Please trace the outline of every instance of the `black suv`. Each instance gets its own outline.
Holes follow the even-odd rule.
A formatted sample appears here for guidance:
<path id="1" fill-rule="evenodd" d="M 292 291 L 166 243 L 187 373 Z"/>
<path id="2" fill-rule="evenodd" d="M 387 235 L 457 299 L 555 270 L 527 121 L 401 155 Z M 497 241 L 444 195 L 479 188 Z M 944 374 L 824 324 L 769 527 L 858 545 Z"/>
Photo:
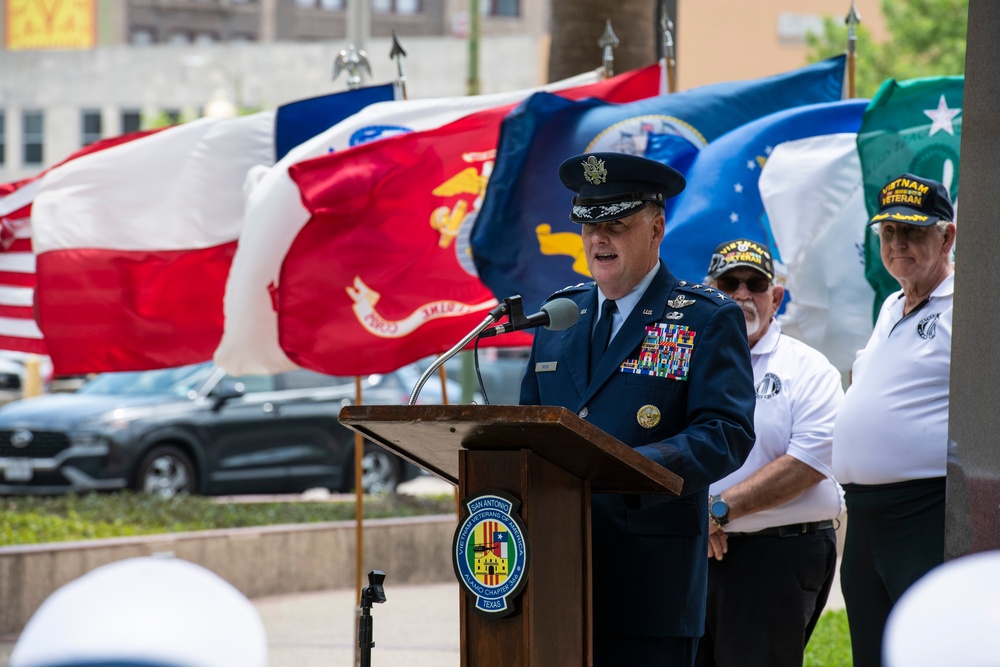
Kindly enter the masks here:
<path id="1" fill-rule="evenodd" d="M 273 375 L 232 377 L 210 363 L 161 370 L 100 374 L 73 394 L 55 394 L 13 402 L 0 408 L 0 495 L 49 494 L 123 489 L 128 488 L 169 496 L 182 491 L 202 494 L 291 493 L 321 486 L 339 493 L 353 488 L 354 434 L 336 421 L 342 406 L 354 402 L 355 378 L 339 378 L 301 369 Z M 393 491 L 396 485 L 419 474 L 419 469 L 366 441 L 362 484 L 367 492 Z M 398 373 L 364 377 L 362 399 L 366 403 L 406 403 L 407 391 Z M 441 382 L 431 383 L 421 394 L 421 402 L 440 402 Z"/>

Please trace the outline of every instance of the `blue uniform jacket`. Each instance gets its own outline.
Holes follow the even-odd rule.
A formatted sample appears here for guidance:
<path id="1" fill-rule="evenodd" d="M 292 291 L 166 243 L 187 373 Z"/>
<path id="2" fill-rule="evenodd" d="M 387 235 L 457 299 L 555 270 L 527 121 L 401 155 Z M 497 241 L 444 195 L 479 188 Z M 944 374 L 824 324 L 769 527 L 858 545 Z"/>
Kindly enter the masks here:
<path id="1" fill-rule="evenodd" d="M 751 363 L 742 309 L 726 296 L 705 286 L 678 281 L 661 262 L 653 281 L 610 344 L 591 382 L 587 380 L 590 339 L 595 317 L 599 317 L 596 283 L 564 289 L 555 296 L 573 299 L 582 310 L 578 324 L 564 331 L 537 330 L 521 389 L 520 404 L 563 406 L 683 478 L 682 496 L 595 494 L 592 499 L 594 616 L 595 634 L 658 636 L 699 636 L 703 634 L 707 577 L 707 489 L 711 483 L 740 468 L 754 444 L 753 417 L 755 401 Z M 659 410 L 659 423 L 641 423 L 637 413 L 646 405 Z M 651 367 L 656 375 L 641 373 Z"/>

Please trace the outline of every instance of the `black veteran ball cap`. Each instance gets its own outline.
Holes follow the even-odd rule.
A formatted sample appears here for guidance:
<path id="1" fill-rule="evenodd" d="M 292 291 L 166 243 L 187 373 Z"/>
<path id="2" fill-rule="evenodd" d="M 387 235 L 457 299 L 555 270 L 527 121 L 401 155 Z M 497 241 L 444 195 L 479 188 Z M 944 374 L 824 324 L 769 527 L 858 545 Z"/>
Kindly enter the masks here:
<path id="1" fill-rule="evenodd" d="M 748 239 L 737 239 L 720 244 L 715 250 L 711 258 L 708 270 L 708 277 L 713 280 L 733 268 L 740 267 L 749 267 L 755 269 L 765 275 L 769 280 L 773 280 L 773 267 L 771 254 L 766 246 Z"/>
<path id="2" fill-rule="evenodd" d="M 954 221 L 954 211 L 947 188 L 939 182 L 907 173 L 892 180 L 881 189 L 878 197 L 879 213 L 873 216 L 869 224 L 873 224 L 888 221 L 899 222 L 923 227 L 932 225 L 940 220 Z"/>
<path id="3" fill-rule="evenodd" d="M 565 160 L 559 168 L 559 176 L 565 186 L 576 193 L 570 219 L 578 223 L 599 223 L 618 219 L 637 213 L 650 203 L 656 203 L 662 207 L 666 199 L 676 196 L 685 188 L 685 179 L 678 171 L 659 162 L 628 154 L 599 152 L 578 155 Z"/>

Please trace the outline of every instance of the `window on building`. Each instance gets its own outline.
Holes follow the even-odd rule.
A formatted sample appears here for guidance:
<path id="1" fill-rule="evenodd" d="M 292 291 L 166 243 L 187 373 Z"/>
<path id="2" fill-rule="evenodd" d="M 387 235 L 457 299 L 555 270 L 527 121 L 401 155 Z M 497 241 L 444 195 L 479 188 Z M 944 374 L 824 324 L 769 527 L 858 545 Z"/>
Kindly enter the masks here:
<path id="1" fill-rule="evenodd" d="M 168 43 L 172 45 L 185 45 L 191 43 L 192 37 L 189 33 L 181 31 L 174 31 L 168 37 Z"/>
<path id="2" fill-rule="evenodd" d="M 130 34 L 130 43 L 134 46 L 147 46 L 153 44 L 155 41 L 154 31 L 152 29 L 144 28 L 133 28 Z"/>
<path id="3" fill-rule="evenodd" d="M 6 133 L 5 112 L 0 109 L 0 167 L 5 166 L 6 146 Z"/>
<path id="4" fill-rule="evenodd" d="M 169 125 L 174 125 L 180 123 L 180 118 L 181 114 L 180 110 L 176 109 L 168 109 L 164 108 L 161 112 L 164 118 Z"/>
<path id="5" fill-rule="evenodd" d="M 81 146 L 86 146 L 102 138 L 102 121 L 100 109 L 84 109 L 81 113 Z"/>
<path id="6" fill-rule="evenodd" d="M 295 0 L 298 7 L 305 8 L 315 8 L 316 6 L 317 0 Z"/>
<path id="7" fill-rule="evenodd" d="M 22 117 L 23 145 L 23 164 L 28 165 L 43 165 L 44 157 L 44 115 L 41 110 L 36 111 L 24 111 Z"/>
<path id="8" fill-rule="evenodd" d="M 202 45 L 216 43 L 218 39 L 215 33 L 206 31 L 195 33 L 193 37 L 193 43 L 197 45 Z"/>
<path id="9" fill-rule="evenodd" d="M 141 122 L 141 112 L 137 109 L 123 109 L 121 113 L 121 134 L 126 134 L 140 131 L 142 123 Z"/>
<path id="10" fill-rule="evenodd" d="M 320 5 L 321 9 L 329 11 L 339 11 L 345 9 L 345 0 L 320 0 Z"/>
<path id="11" fill-rule="evenodd" d="M 485 0 L 484 14 L 488 16 L 499 16 L 516 17 L 520 16 L 520 0 Z"/>
<path id="12" fill-rule="evenodd" d="M 415 14 L 421 12 L 421 0 L 372 0 L 372 8 L 374 12 L 382 13 Z"/>

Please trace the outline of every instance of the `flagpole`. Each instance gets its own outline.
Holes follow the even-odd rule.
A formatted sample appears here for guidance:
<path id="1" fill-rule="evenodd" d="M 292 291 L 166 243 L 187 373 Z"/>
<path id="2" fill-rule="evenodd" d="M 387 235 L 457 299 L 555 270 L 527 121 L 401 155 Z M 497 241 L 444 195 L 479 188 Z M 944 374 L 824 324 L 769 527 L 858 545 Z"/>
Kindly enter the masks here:
<path id="1" fill-rule="evenodd" d="M 364 439 L 360 433 L 355 432 L 354 437 L 355 454 L 354 459 L 354 478 L 356 509 L 356 569 L 355 586 L 356 590 L 355 599 L 360 599 L 363 582 L 363 473 Z M 355 405 L 362 405 L 362 385 L 361 376 L 355 376 Z M 361 610 L 359 606 L 355 619 L 355 636 L 357 636 L 360 622 Z M 355 646 L 355 665 L 360 662 L 360 648 Z"/>
<path id="2" fill-rule="evenodd" d="M 478 95 L 480 91 L 479 70 L 479 48 L 480 26 L 480 4 L 477 0 L 473 0 L 469 5 L 469 45 L 468 68 L 467 95 Z"/>
<path id="3" fill-rule="evenodd" d="M 667 93 L 673 93 L 677 92 L 675 47 L 672 32 L 674 26 L 667 11 L 666 0 L 662 0 L 660 8 L 660 23 L 662 39 L 664 77 L 665 77 L 664 86 L 663 90 Z"/>
<path id="4" fill-rule="evenodd" d="M 395 82 L 395 86 L 397 94 L 397 99 L 405 100 L 408 99 L 406 84 L 406 78 L 403 65 L 403 59 L 407 55 L 400 43 L 395 28 L 392 32 L 392 47 L 389 56 L 391 60 L 395 60 L 397 68 L 397 78 Z"/>
<path id="5" fill-rule="evenodd" d="M 606 25 L 603 33 L 599 40 L 598 45 L 603 48 L 602 67 L 603 70 L 602 75 L 604 79 L 611 78 L 614 74 L 614 68 L 613 64 L 614 58 L 613 53 L 613 49 L 620 45 L 620 41 L 614 33 L 610 19 L 606 19 Z"/>
<path id="6" fill-rule="evenodd" d="M 847 98 L 855 98 L 855 69 L 856 59 L 857 25 L 861 22 L 861 18 L 856 9 L 854 0 L 852 0 L 849 12 L 845 19 L 845 23 L 848 27 L 847 48 L 847 69 L 848 81 Z"/>

